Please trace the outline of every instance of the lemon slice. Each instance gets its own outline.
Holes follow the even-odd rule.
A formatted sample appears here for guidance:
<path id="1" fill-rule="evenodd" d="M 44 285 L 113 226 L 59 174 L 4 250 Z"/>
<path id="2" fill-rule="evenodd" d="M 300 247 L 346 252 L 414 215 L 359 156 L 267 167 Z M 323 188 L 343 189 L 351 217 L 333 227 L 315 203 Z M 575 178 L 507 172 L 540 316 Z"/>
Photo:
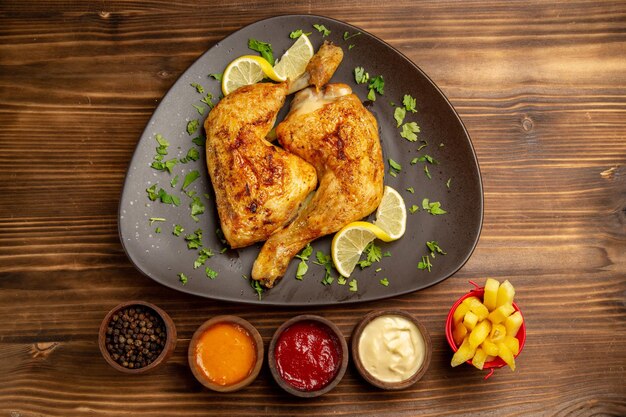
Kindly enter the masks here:
<path id="1" fill-rule="evenodd" d="M 376 219 L 373 223 L 378 226 L 388 234 L 391 238 L 392 241 L 398 239 L 405 234 L 407 217 L 405 204 L 401 195 L 394 189 L 388 186 L 385 186 L 383 196 L 380 204 L 376 212 Z"/>
<path id="2" fill-rule="evenodd" d="M 332 241 L 331 248 L 331 256 L 336 269 L 342 276 L 347 277 L 352 273 L 360 258 L 363 251 L 370 242 L 377 238 L 386 241 L 390 241 L 393 239 L 379 227 L 371 223 L 362 221 L 357 221 L 349 224 L 336 233 Z"/>
<path id="3" fill-rule="evenodd" d="M 305 72 L 306 66 L 314 54 L 314 49 L 310 41 L 306 35 L 302 34 L 296 41 L 281 57 L 274 65 L 274 69 L 277 74 L 285 79 L 289 78 L 292 81 Z"/>
<path id="4" fill-rule="evenodd" d="M 222 91 L 225 96 L 243 86 L 254 84 L 266 77 L 279 82 L 287 80 L 278 74 L 267 60 L 259 56 L 251 55 L 244 55 L 232 61 L 225 69 L 222 80 Z"/>

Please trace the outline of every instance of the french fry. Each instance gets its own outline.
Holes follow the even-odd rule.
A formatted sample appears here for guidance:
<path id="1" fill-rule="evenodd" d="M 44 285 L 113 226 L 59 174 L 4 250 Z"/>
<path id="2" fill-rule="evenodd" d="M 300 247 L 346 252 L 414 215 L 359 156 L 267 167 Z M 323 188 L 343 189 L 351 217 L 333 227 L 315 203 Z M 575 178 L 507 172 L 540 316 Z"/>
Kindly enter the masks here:
<path id="1" fill-rule="evenodd" d="M 459 346 L 462 342 L 468 332 L 467 328 L 461 323 L 457 323 L 459 324 L 454 325 L 453 334 L 453 339 L 457 346 Z"/>
<path id="2" fill-rule="evenodd" d="M 490 312 L 496 308 L 496 304 L 498 291 L 500 284 L 497 280 L 491 278 L 487 278 L 485 285 L 484 300 L 484 304 Z"/>
<path id="3" fill-rule="evenodd" d="M 478 317 L 473 312 L 469 311 L 465 314 L 465 316 L 463 321 L 463 325 L 470 331 L 473 330 L 476 325 L 478 321 Z"/>
<path id="4" fill-rule="evenodd" d="M 488 338 L 487 339 L 483 341 L 481 345 L 481 349 L 486 352 L 489 356 L 493 356 L 494 357 L 498 355 L 498 348 L 496 344 Z"/>
<path id="5" fill-rule="evenodd" d="M 523 320 L 521 313 L 517 311 L 505 319 L 505 324 L 507 335 L 514 337 L 516 336 L 518 332 L 521 327 Z"/>
<path id="6" fill-rule="evenodd" d="M 498 355 L 514 372 L 516 366 L 514 356 L 510 349 L 507 347 L 505 343 L 497 343 L 499 351 Z"/>
<path id="7" fill-rule="evenodd" d="M 506 304 L 512 304 L 514 299 L 515 291 L 514 286 L 506 279 L 499 287 L 497 295 L 496 308 Z"/>
<path id="8" fill-rule="evenodd" d="M 477 348 L 473 358 L 472 359 L 472 363 L 477 369 L 482 370 L 484 366 L 485 361 L 487 357 L 487 355 L 481 348 Z"/>
<path id="9" fill-rule="evenodd" d="M 511 304 L 503 304 L 497 308 L 489 314 L 488 319 L 494 324 L 498 324 L 504 322 L 506 318 L 512 314 L 515 310 Z"/>
<path id="10" fill-rule="evenodd" d="M 469 343 L 473 348 L 477 348 L 489 336 L 491 329 L 491 323 L 487 320 L 483 320 L 477 324 L 471 332 L 469 336 Z"/>
<path id="11" fill-rule="evenodd" d="M 518 355 L 520 346 L 519 344 L 519 340 L 516 338 L 508 335 L 507 331 L 507 335 L 504 340 L 504 343 L 514 355 Z"/>
<path id="12" fill-rule="evenodd" d="M 466 337 L 461 345 L 457 351 L 453 356 L 451 362 L 451 367 L 455 367 L 469 360 L 474 356 L 476 349 L 472 348 L 469 343 L 468 337 Z"/>
<path id="13" fill-rule="evenodd" d="M 498 344 L 504 341 L 506 336 L 506 330 L 503 324 L 496 324 L 496 325 L 492 325 L 492 327 L 491 332 L 489 337 L 491 342 Z"/>
<path id="14" fill-rule="evenodd" d="M 486 306 L 477 299 L 473 298 L 471 302 L 469 302 L 469 309 L 477 316 L 479 321 L 481 321 L 488 317 L 489 313 L 489 311 Z"/>

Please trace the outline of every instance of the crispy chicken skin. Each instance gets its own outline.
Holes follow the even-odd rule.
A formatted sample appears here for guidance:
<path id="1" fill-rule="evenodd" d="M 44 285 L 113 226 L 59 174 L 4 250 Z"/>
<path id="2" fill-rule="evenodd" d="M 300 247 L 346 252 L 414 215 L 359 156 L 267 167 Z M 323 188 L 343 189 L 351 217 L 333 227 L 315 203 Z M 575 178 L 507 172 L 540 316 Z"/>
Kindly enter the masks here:
<path id="1" fill-rule="evenodd" d="M 261 281 L 268 289 L 284 274 L 292 258 L 312 240 L 337 231 L 350 222 L 361 219 L 374 211 L 382 200 L 383 188 L 384 166 L 376 119 L 362 104 L 357 96 L 353 94 L 348 86 L 343 84 L 330 84 L 318 91 L 310 87 L 297 94 L 287 117 L 276 129 L 279 142 L 285 149 L 302 158 L 314 166 L 320 181 L 319 187 L 310 202 L 301 210 L 293 221 L 270 236 L 262 248 L 253 266 L 252 278 Z"/>
<path id="2" fill-rule="evenodd" d="M 227 241 L 232 248 L 243 247 L 266 239 L 275 231 L 290 221 L 295 215 L 300 204 L 317 185 L 316 169 L 301 158 L 269 143 L 264 137 L 272 129 L 278 112 L 284 103 L 288 89 L 287 83 L 276 84 L 261 83 L 241 88 L 223 98 L 211 112 L 205 122 L 207 138 L 206 151 L 208 169 L 216 197 L 216 202 L 222 230 Z"/>

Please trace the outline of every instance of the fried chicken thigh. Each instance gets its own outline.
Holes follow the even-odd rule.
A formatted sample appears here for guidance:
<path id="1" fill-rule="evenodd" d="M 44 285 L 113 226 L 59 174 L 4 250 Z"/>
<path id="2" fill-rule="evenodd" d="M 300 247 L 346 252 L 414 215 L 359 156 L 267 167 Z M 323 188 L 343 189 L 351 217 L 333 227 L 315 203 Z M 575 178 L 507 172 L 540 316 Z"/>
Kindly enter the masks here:
<path id="1" fill-rule="evenodd" d="M 216 202 L 222 230 L 227 241 L 232 248 L 243 247 L 268 238 L 270 234 L 293 218 L 300 204 L 317 185 L 316 170 L 307 162 L 264 139 L 273 126 L 278 112 L 284 103 L 288 89 L 288 83 L 277 84 L 260 83 L 241 88 L 223 98 L 210 113 L 205 123 L 207 136 L 206 151 L 208 169 L 216 196 Z"/>
<path id="2" fill-rule="evenodd" d="M 232 248 L 240 248 L 266 239 L 275 231 L 293 219 L 300 205 L 317 185 L 316 169 L 299 157 L 272 144 L 264 139 L 275 123 L 276 117 L 288 94 L 313 84 L 319 87 L 327 82 L 336 70 L 343 56 L 341 48 L 325 42 L 309 63 L 304 74 L 297 79 L 279 84 L 261 83 L 242 87 L 223 98 L 209 114 L 204 124 L 207 136 L 206 151 L 208 169 L 216 196 L 216 202 L 222 230 L 227 241 Z"/>
<path id="3" fill-rule="evenodd" d="M 315 167 L 320 184 L 311 201 L 301 209 L 293 221 L 270 236 L 262 248 L 253 266 L 252 277 L 269 288 L 284 274 L 292 258 L 312 240 L 337 231 L 350 222 L 361 219 L 374 211 L 382 200 L 383 188 L 384 166 L 376 119 L 362 104 L 346 84 L 329 84 L 320 90 L 309 88 L 300 92 L 295 97 L 289 114 L 276 130 L 279 142 L 288 151 L 304 159 Z"/>

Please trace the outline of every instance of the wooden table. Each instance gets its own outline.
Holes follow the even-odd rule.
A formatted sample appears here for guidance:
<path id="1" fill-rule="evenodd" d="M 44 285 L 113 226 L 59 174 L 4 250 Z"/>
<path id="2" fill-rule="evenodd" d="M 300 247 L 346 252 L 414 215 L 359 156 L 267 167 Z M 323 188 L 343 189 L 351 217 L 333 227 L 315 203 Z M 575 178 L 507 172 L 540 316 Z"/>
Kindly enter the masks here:
<path id="1" fill-rule="evenodd" d="M 555 2 L 461 2 L 299 1 L 130 2 L 100 1 L 1 2 L 0 16 L 0 214 L 0 416 L 173 415 L 455 415 L 464 414 L 515 415 L 626 415 L 626 3 L 605 1 Z M 118 241 L 117 208 L 125 172 L 138 138 L 160 98 L 193 60 L 223 37 L 257 19 L 288 13 L 322 14 L 357 25 L 395 46 L 423 69 L 448 95 L 470 132 L 482 169 L 485 201 L 484 224 L 479 244 L 470 261 L 454 277 L 426 290 L 386 301 L 315 309 L 255 307 L 206 300 L 162 287 L 133 268 Z M 319 313 L 334 321 L 347 337 L 364 312 L 390 306 L 410 311 L 425 323 L 434 341 L 433 361 L 424 378 L 410 389 L 392 394 L 369 387 L 350 366 L 340 386 L 321 398 L 304 401 L 289 397 L 273 382 L 266 366 L 251 386 L 237 394 L 216 394 L 201 388 L 186 365 L 186 350 L 192 333 L 205 318 L 224 313 L 241 315 L 258 327 L 266 343 L 280 323 L 298 313 Z M 528 324 L 528 339 L 515 373 L 503 368 L 485 383 L 482 373 L 466 366 L 450 369 L 451 351 L 443 338 L 446 312 L 455 299 L 469 289 L 468 279 L 509 278 L 514 284 Z M 133 377 L 118 374 L 103 361 L 97 347 L 97 329 L 106 311 L 117 303 L 135 298 L 154 302 L 170 313 L 179 329 L 178 347 L 168 364 L 151 375 Z"/>

